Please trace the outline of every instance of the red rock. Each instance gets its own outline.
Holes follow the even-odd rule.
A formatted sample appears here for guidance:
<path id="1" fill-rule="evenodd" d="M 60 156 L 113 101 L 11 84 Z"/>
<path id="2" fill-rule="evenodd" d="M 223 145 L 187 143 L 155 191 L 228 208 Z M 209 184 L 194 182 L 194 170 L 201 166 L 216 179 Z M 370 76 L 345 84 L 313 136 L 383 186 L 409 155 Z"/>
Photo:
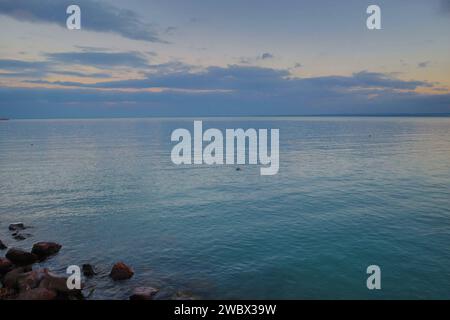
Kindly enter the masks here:
<path id="1" fill-rule="evenodd" d="M 120 280 L 125 280 L 130 278 L 134 275 L 134 271 L 128 266 L 122 262 L 117 262 L 113 267 L 110 273 L 110 277 L 115 281 Z"/>
<path id="2" fill-rule="evenodd" d="M 151 287 L 139 287 L 134 290 L 132 295 L 130 296 L 130 300 L 152 300 L 154 296 L 158 293 L 159 290 Z"/>
<path id="3" fill-rule="evenodd" d="M 34 270 L 19 275 L 16 280 L 16 288 L 21 292 L 22 292 L 36 288 L 40 285 L 41 282 L 44 278 L 48 271 L 47 269 L 37 269 L 39 270 Z"/>
<path id="4" fill-rule="evenodd" d="M 7 288 L 0 288 L 0 300 L 6 300 L 14 298 L 14 297 L 16 293 L 14 290 Z"/>
<path id="5" fill-rule="evenodd" d="M 12 300 L 16 298 L 17 296 L 17 291 L 13 289 L 5 288 L 0 288 L 0 301 L 3 300 Z"/>
<path id="6" fill-rule="evenodd" d="M 12 270 L 13 266 L 12 262 L 6 258 L 0 258 L 0 275 L 5 274 Z"/>
<path id="7" fill-rule="evenodd" d="M 63 293 L 67 293 L 70 291 L 67 286 L 67 277 L 60 277 L 56 275 L 49 272 L 43 277 L 43 278 L 40 284 L 40 287 L 45 288 Z"/>
<path id="8" fill-rule="evenodd" d="M 3 284 L 6 288 L 13 289 L 17 288 L 18 279 L 24 274 L 32 270 L 28 267 L 20 267 L 12 270 L 5 275 L 3 279 Z"/>
<path id="9" fill-rule="evenodd" d="M 37 256 L 41 259 L 42 259 L 55 254 L 58 253 L 62 246 L 60 244 L 52 242 L 40 242 L 35 244 L 34 244 L 31 252 Z"/>
<path id="10" fill-rule="evenodd" d="M 12 289 L 16 289 L 21 292 L 36 288 L 38 287 L 43 277 L 47 271 L 46 269 L 28 271 L 28 269 L 22 268 L 18 268 L 13 270 L 6 274 L 3 280 L 5 287 Z"/>
<path id="11" fill-rule="evenodd" d="M 23 292 L 18 295 L 16 299 L 19 300 L 53 300 L 57 297 L 57 293 L 54 291 L 44 288 L 36 288 L 34 289 L 28 290 Z"/>
<path id="12" fill-rule="evenodd" d="M 38 258 L 35 254 L 24 251 L 20 249 L 14 248 L 10 248 L 6 254 L 6 258 L 8 258 L 13 264 L 21 266 L 26 265 L 30 265 L 36 262 L 37 262 Z"/>
<path id="13" fill-rule="evenodd" d="M 67 299 L 83 299 L 83 295 L 81 289 L 68 289 L 67 283 L 68 277 L 58 276 L 48 271 L 44 276 L 42 280 L 39 285 L 40 288 L 44 288 L 53 291 L 58 292 L 59 296 L 63 297 Z M 81 288 L 83 288 L 83 284 L 81 284 Z"/>

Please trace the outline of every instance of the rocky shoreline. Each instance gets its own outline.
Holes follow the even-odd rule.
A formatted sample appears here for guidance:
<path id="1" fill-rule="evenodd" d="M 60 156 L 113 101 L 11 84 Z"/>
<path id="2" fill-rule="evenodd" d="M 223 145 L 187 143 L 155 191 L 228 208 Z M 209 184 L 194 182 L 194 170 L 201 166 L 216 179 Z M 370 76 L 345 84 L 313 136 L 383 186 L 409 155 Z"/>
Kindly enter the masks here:
<path id="1" fill-rule="evenodd" d="M 92 288 L 86 288 L 82 280 L 80 288 L 69 289 L 68 282 L 70 275 L 61 276 L 54 273 L 47 268 L 33 267 L 38 263 L 43 262 L 55 255 L 57 255 L 62 248 L 61 244 L 54 242 L 40 242 L 34 243 L 30 251 L 28 251 L 13 247 L 9 247 L 0 238 L 0 251 L 6 251 L 4 257 L 0 257 L 0 300 L 86 300 L 90 298 Z M 133 277 L 135 273 L 133 269 L 123 262 L 119 261 L 114 263 L 108 275 L 113 282 L 123 282 Z M 132 300 L 153 300 L 161 290 L 159 288 L 147 287 L 135 287 L 128 299 Z M 30 227 L 26 226 L 22 223 L 12 223 L 8 228 L 13 239 L 18 242 L 32 235 L 22 232 Z M 84 277 L 89 278 L 95 277 L 99 274 L 91 264 L 83 264 L 80 269 Z M 192 300 L 194 296 L 178 292 L 167 299 L 186 300 Z"/>

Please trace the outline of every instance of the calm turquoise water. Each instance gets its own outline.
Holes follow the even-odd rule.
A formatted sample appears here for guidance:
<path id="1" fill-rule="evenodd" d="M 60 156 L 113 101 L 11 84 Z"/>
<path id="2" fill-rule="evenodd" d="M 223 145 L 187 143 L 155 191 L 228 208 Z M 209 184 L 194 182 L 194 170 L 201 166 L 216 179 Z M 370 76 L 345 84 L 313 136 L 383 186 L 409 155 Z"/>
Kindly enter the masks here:
<path id="1" fill-rule="evenodd" d="M 126 298 L 134 286 L 151 285 L 164 288 L 162 297 L 180 289 L 205 298 L 339 298 L 450 298 L 450 118 L 388 118 L 301 117 L 297 118 L 204 118 L 204 127 L 229 128 L 280 128 L 280 173 L 275 176 L 261 176 L 257 166 L 245 166 L 239 172 L 232 166 L 198 166 L 178 167 L 172 164 L 170 134 L 176 127 L 192 128 L 194 119 L 41 120 L 0 121 L 0 238 L 8 244 L 29 249 L 32 243 L 41 240 L 53 240 L 64 244 L 60 254 L 44 264 L 61 272 L 70 264 L 93 263 L 102 273 L 87 284 L 97 286 L 93 298 Z M 107 277 L 111 264 L 120 259 L 134 267 L 137 275 L 129 281 L 114 285 Z M 7 229 L 8 223 L 21 221 L 32 226 L 32 238 L 19 242 L 13 241 Z M 366 266 L 378 264 L 382 270 L 382 290 L 375 292 L 366 289 Z"/>

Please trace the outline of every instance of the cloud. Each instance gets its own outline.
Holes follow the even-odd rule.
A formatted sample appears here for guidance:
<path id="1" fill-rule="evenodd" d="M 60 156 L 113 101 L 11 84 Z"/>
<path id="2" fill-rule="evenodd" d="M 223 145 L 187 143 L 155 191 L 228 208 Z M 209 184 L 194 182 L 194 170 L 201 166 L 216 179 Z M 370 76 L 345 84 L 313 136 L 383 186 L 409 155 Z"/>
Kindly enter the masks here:
<path id="1" fill-rule="evenodd" d="M 69 76 L 73 77 L 90 78 L 109 78 L 112 76 L 111 75 L 107 73 L 97 72 L 93 73 L 89 73 L 74 71 L 60 71 L 53 70 L 49 71 L 49 73 L 57 75 Z"/>
<path id="2" fill-rule="evenodd" d="M 263 53 L 260 58 L 263 60 L 271 59 L 274 58 L 274 55 L 270 53 L 266 52 L 267 53 Z"/>
<path id="3" fill-rule="evenodd" d="M 105 52 L 85 51 L 80 52 L 72 52 L 50 53 L 46 54 L 46 56 L 50 62 L 73 65 L 73 64 L 86 65 L 97 67 L 110 67 L 123 66 L 137 68 L 144 68 L 148 66 L 147 60 L 140 54 L 136 52 Z"/>
<path id="4" fill-rule="evenodd" d="M 146 79 L 138 79 L 115 81 L 86 85 L 79 83 L 80 86 L 95 88 L 137 89 L 148 88 L 169 88 L 187 90 L 220 90 L 224 91 L 231 90 L 247 91 L 251 90 L 262 91 L 268 89 L 276 89 L 292 85 L 292 82 L 286 79 L 289 75 L 289 71 L 257 67 L 232 65 L 225 68 L 221 67 L 210 67 L 197 72 L 196 67 L 178 63 L 170 63 L 166 64 L 150 66 L 149 69 L 154 71 L 148 73 Z"/>
<path id="5" fill-rule="evenodd" d="M 405 81 L 386 74 L 364 71 L 347 76 L 329 76 L 305 78 L 293 77 L 289 71 L 258 67 L 231 65 L 227 67 L 211 67 L 201 70 L 196 67 L 176 62 L 150 66 L 146 78 L 118 81 L 100 82 L 93 84 L 86 84 L 75 82 L 31 80 L 34 84 L 41 84 L 43 88 L 0 88 L 0 112 L 3 116 L 14 117 L 95 116 L 128 116 L 185 115 L 189 116 L 214 115 L 264 115 L 327 114 L 450 113 L 450 94 L 440 90 L 433 95 L 421 94 L 413 91 L 420 87 L 434 88 L 433 84 L 420 81 Z M 50 84 L 58 85 L 59 88 L 44 88 Z M 152 88 L 161 88 L 158 90 L 148 90 Z"/>
<path id="6" fill-rule="evenodd" d="M 420 87 L 433 87 L 431 83 L 420 81 L 405 81 L 386 74 L 364 71 L 359 72 L 349 76 L 329 76 L 305 78 L 293 77 L 288 70 L 267 68 L 253 66 L 231 65 L 224 67 L 209 67 L 200 71 L 196 70 L 194 66 L 176 63 L 150 66 L 149 69 L 154 71 L 148 73 L 145 79 L 136 79 L 104 82 L 93 84 L 71 83 L 71 86 L 76 86 L 94 88 L 124 89 L 167 88 L 187 90 L 214 90 L 258 93 L 262 95 L 267 94 L 285 94 L 291 92 L 304 92 L 308 95 L 312 92 L 359 91 L 377 91 L 408 90 L 412 91 Z"/>
<path id="7" fill-rule="evenodd" d="M 82 28 L 88 30 L 102 32 L 115 33 L 127 38 L 135 40 L 140 40 L 152 42 L 165 42 L 159 36 L 153 25 L 144 22 L 138 14 L 131 10 L 118 8 L 104 2 L 89 0 L 77 0 L 76 4 L 80 6 L 81 10 Z M 0 3 L 0 14 L 4 14 L 19 20 L 40 23 L 51 23 L 60 25 L 65 27 L 67 17 L 66 10 L 69 5 L 73 4 L 73 1 L 63 0 L 59 1 L 49 0 L 2 0 Z"/>
<path id="8" fill-rule="evenodd" d="M 58 57 L 50 57 L 52 60 L 42 61 L 30 61 L 10 59 L 0 59 L 0 78 L 42 78 L 48 76 L 49 74 L 88 78 L 110 78 L 111 74 L 104 72 L 85 72 L 70 70 L 64 70 L 61 66 L 62 63 L 67 67 L 73 67 L 73 64 L 79 64 L 96 66 L 107 65 L 105 64 L 97 63 L 93 56 L 83 59 L 63 59 L 68 56 Z M 115 56 L 113 58 L 105 59 L 105 61 L 109 62 L 108 66 L 115 65 L 134 64 L 138 66 L 146 66 L 145 61 L 135 60 L 123 62 L 119 57 Z M 111 54 L 106 54 L 109 58 Z M 127 58 L 127 53 L 123 55 Z"/>
<path id="9" fill-rule="evenodd" d="M 431 113 L 450 113 L 450 94 L 428 95 L 413 93 L 389 93 L 372 98 L 363 95 L 346 92 L 333 92 L 328 91 L 310 92 L 291 92 L 285 95 L 273 94 L 250 95 L 245 92 L 236 92 L 230 93 L 216 92 L 197 94 L 186 92 L 130 92 L 108 91 L 100 92 L 96 90 L 80 89 L 13 88 L 0 88 L 0 112 L 3 116 L 11 118 L 47 117 L 101 117 L 166 116 L 206 116 L 229 115 L 308 115 L 353 114 L 408 114 Z"/>
<path id="10" fill-rule="evenodd" d="M 0 69 L 3 70 L 15 70 L 13 71 L 21 70 L 19 71 L 34 69 L 32 70 L 46 68 L 48 65 L 48 63 L 44 61 L 27 61 L 11 59 L 0 59 Z"/>
<path id="11" fill-rule="evenodd" d="M 44 61 L 43 65 L 59 66 L 64 63 L 102 66 L 120 66 L 125 65 L 142 66 L 143 79 L 116 80 L 87 83 L 60 80 L 55 82 L 42 78 L 28 79 L 24 82 L 42 86 L 38 88 L 0 88 L 0 114 L 8 117 L 101 116 L 212 115 L 280 115 L 305 114 L 327 114 L 450 113 L 450 95 L 442 90 L 436 91 L 437 84 L 414 80 L 402 80 L 391 74 L 363 71 L 346 76 L 328 76 L 301 78 L 293 76 L 288 69 L 277 69 L 254 66 L 231 65 L 224 67 L 213 66 L 204 68 L 175 61 L 162 64 L 148 65 L 137 53 L 83 52 L 47 54 L 49 61 Z M 31 71 L 43 68 L 39 61 L 35 62 L 0 60 L 0 66 L 8 67 L 11 72 L 21 72 L 23 67 Z M 421 94 L 415 91 L 419 88 L 429 88 L 435 91 L 434 95 Z M 75 76 L 88 75 L 76 70 L 67 70 Z M 44 72 L 67 72 L 50 68 Z M 91 73 L 93 79 L 95 74 L 101 78 L 102 74 Z M 57 85 L 57 88 L 49 88 L 49 85 Z"/>
<path id="12" fill-rule="evenodd" d="M 310 78 L 310 82 L 317 86 L 330 86 L 336 88 L 349 88 L 356 89 L 360 88 L 373 89 L 402 90 L 413 90 L 419 87 L 432 87 L 432 84 L 422 81 L 406 81 L 395 78 L 391 75 L 380 73 L 363 71 L 352 74 L 352 76 L 329 76 L 313 78 Z"/>
<path id="13" fill-rule="evenodd" d="M 428 61 L 423 61 L 425 62 L 419 62 L 417 65 L 418 68 L 427 68 L 430 64 L 432 62 Z"/>
<path id="14" fill-rule="evenodd" d="M 238 59 L 239 63 L 242 64 L 251 64 L 255 59 L 247 57 L 241 57 L 239 58 Z"/>
<path id="15" fill-rule="evenodd" d="M 170 27 L 165 28 L 164 33 L 170 35 L 174 33 L 174 32 L 178 30 L 178 28 L 173 26 L 168 26 Z"/>
<path id="16" fill-rule="evenodd" d="M 109 48 L 103 47 L 85 46 L 76 45 L 75 48 L 79 49 L 83 51 L 99 52 L 104 51 L 111 51 L 111 49 Z"/>
<path id="17" fill-rule="evenodd" d="M 272 54 L 268 52 L 265 52 L 260 55 L 251 57 L 242 57 L 238 58 L 239 63 L 242 64 L 254 64 L 258 62 L 260 62 L 264 60 L 270 60 L 275 58 L 276 57 Z"/>
<path id="18" fill-rule="evenodd" d="M 49 68 L 49 63 L 45 61 L 28 61 L 12 59 L 0 59 L 0 78 L 21 78 L 25 77 L 34 78 L 43 77 L 46 75 Z"/>
<path id="19" fill-rule="evenodd" d="M 51 53 L 44 54 L 45 60 L 32 61 L 13 59 L 0 59 L 0 78 L 27 78 L 37 84 L 36 78 L 44 78 L 50 74 L 77 77 L 90 78 L 94 80 L 96 78 L 111 78 L 110 72 L 103 70 L 110 70 L 121 67 L 134 68 L 140 71 L 150 71 L 155 68 L 148 64 L 147 56 L 151 56 L 150 52 L 145 55 L 135 52 L 111 52 L 107 49 L 86 47 L 79 47 L 82 51 Z M 101 72 L 87 72 L 78 70 L 80 65 L 84 67 L 88 66 L 103 69 Z M 182 68 L 178 65 L 179 70 Z M 162 64 L 159 68 L 163 68 Z M 169 68 L 169 63 L 166 67 Z M 177 64 L 172 64 L 173 67 Z"/>

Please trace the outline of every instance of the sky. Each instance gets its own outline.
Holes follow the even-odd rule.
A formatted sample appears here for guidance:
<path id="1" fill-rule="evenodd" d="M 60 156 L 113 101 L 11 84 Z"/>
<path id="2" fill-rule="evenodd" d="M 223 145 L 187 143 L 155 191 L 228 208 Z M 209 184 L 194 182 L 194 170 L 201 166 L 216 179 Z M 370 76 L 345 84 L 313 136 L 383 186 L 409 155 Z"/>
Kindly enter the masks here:
<path id="1" fill-rule="evenodd" d="M 450 114 L 450 0 L 400 0 L 394 1 L 366 0 L 276 0 L 126 0 L 0 0 L 0 117 L 23 118 L 190 116 L 376 114 Z M 76 3 L 81 9 L 81 30 L 69 30 L 66 26 L 66 7 Z M 381 30 L 367 30 L 367 6 L 375 4 L 381 8 Z"/>

